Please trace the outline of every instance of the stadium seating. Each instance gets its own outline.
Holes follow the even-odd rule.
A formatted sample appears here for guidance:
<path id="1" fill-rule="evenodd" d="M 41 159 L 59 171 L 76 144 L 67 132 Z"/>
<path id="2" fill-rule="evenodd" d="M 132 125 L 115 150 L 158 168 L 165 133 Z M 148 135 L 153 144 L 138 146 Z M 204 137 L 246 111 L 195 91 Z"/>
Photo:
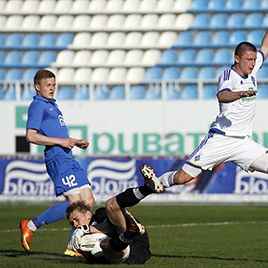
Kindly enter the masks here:
<path id="1" fill-rule="evenodd" d="M 204 85 L 202 92 L 203 92 L 203 99 L 215 99 L 216 97 L 216 83 L 215 85 L 211 85 L 207 84 L 209 85 Z"/>
<path id="2" fill-rule="evenodd" d="M 121 85 L 117 85 L 119 86 L 114 86 L 111 90 L 110 95 L 110 99 L 117 100 L 121 100 L 125 99 L 125 87 Z"/>
<path id="3" fill-rule="evenodd" d="M 147 69 L 146 76 L 145 74 L 145 79 L 146 81 L 159 80 L 162 78 L 162 71 L 160 67 L 154 67 Z"/>
<path id="4" fill-rule="evenodd" d="M 181 93 L 180 98 L 184 100 L 190 100 L 197 99 L 198 97 L 198 93 L 197 86 L 195 85 L 188 85 L 183 88 Z"/>
<path id="5" fill-rule="evenodd" d="M 37 49 L 39 46 L 40 39 L 40 35 L 36 33 L 28 33 L 30 34 L 25 34 L 25 35 L 22 42 L 22 47 L 23 47 L 30 50 L 35 49 Z"/>
<path id="6" fill-rule="evenodd" d="M 87 86 L 81 86 L 75 89 L 74 99 L 77 100 L 89 100 L 89 87 Z"/>
<path id="7" fill-rule="evenodd" d="M 257 97 L 259 99 L 267 99 L 268 97 L 268 86 L 266 85 L 261 84 L 261 85 L 258 86 L 258 90 Z"/>
<path id="8" fill-rule="evenodd" d="M 149 88 L 146 91 L 145 95 L 145 99 L 153 100 L 157 100 L 161 99 L 161 91 L 162 91 L 159 85 L 155 85 L 151 84 L 150 86 L 149 84 Z"/>
<path id="9" fill-rule="evenodd" d="M 167 0 L 26 0 L 0 1 L 0 26 L 3 30 L 0 34 L 0 60 L 5 82 L 9 80 L 32 81 L 32 77 L 38 68 L 53 68 L 59 75 L 59 96 L 63 99 L 74 98 L 78 100 L 89 100 L 89 84 L 94 83 L 93 99 L 120 99 L 124 98 L 137 99 L 141 98 L 152 99 L 194 99 L 198 97 L 197 86 L 199 80 L 216 79 L 221 70 L 233 64 L 233 48 L 241 41 L 250 41 L 259 48 L 264 32 L 268 25 L 268 16 L 265 11 L 268 7 L 268 0 L 187 0 L 181 1 Z M 215 92 L 205 82 L 202 95 L 206 99 L 213 98 Z M 21 98 L 27 100 L 32 93 L 29 88 L 22 86 Z M 261 79 L 266 79 L 268 75 L 266 63 L 256 76 Z M 9 99 L 18 96 L 13 86 L 3 94 Z M 178 89 L 178 82 L 181 78 L 186 83 Z M 195 90 L 191 82 L 196 81 Z M 161 85 L 165 93 L 161 93 Z M 11 69 L 15 70 L 12 74 Z"/>
<path id="10" fill-rule="evenodd" d="M 60 100 L 72 100 L 74 97 L 74 90 L 75 90 L 73 86 L 60 86 L 58 89 L 57 95 L 57 99 Z"/>
<path id="11" fill-rule="evenodd" d="M 130 99 L 133 100 L 141 100 L 145 98 L 145 89 L 143 85 L 134 85 L 130 90 Z"/>

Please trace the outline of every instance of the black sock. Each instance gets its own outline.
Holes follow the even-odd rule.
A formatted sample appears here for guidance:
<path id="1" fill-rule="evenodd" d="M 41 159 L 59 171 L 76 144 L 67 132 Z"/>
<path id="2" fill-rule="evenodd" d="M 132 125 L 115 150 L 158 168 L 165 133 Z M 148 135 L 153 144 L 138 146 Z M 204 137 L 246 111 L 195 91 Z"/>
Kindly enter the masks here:
<path id="1" fill-rule="evenodd" d="M 128 241 L 124 242 L 126 241 L 123 242 L 119 237 L 120 236 L 115 236 L 117 237 L 112 237 L 110 241 L 110 245 L 112 248 L 114 250 L 118 252 L 119 252 L 125 249 L 129 245 Z"/>

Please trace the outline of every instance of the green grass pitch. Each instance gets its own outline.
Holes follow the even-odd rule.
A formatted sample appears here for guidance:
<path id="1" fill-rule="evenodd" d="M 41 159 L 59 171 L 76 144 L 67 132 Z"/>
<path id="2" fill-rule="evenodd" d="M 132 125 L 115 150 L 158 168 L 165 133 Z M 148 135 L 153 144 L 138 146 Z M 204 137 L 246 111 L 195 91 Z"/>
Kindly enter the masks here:
<path id="1" fill-rule="evenodd" d="M 143 267 L 174 267 L 187 268 L 196 267 L 201 268 L 216 267 L 268 267 L 268 245 L 267 241 L 268 233 L 268 209 L 264 206 L 181 206 L 177 205 L 157 206 L 149 206 L 141 205 L 131 209 L 135 216 L 147 226 L 151 244 L 152 257 Z M 117 267 L 118 265 L 95 265 L 85 264 L 82 259 L 64 256 L 63 252 L 69 236 L 69 225 L 65 220 L 43 227 L 36 233 L 32 242 L 32 254 L 26 254 L 21 247 L 18 225 L 21 219 L 33 217 L 50 206 L 46 206 L 23 204 L 0 204 L 0 267 L 74 267 L 85 267 L 89 265 L 93 267 Z M 139 264 L 131 267 L 141 267 Z M 128 265 L 119 265 L 123 268 Z"/>

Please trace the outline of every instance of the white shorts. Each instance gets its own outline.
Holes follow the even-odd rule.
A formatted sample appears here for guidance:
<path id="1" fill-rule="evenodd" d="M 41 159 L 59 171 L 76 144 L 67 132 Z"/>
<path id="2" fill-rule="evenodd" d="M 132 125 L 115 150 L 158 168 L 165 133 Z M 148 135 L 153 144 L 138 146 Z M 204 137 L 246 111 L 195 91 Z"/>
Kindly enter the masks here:
<path id="1" fill-rule="evenodd" d="M 217 165 L 224 162 L 231 161 L 239 166 L 246 171 L 251 171 L 250 166 L 254 160 L 266 154 L 267 148 L 257 143 L 248 137 L 242 138 L 230 137 L 215 133 L 209 133 L 203 140 L 200 144 L 198 148 L 191 154 L 187 161 L 183 166 L 183 170 L 187 172 L 190 175 L 196 176 L 203 170 L 210 170 Z M 200 172 L 196 170 L 199 168 Z"/>

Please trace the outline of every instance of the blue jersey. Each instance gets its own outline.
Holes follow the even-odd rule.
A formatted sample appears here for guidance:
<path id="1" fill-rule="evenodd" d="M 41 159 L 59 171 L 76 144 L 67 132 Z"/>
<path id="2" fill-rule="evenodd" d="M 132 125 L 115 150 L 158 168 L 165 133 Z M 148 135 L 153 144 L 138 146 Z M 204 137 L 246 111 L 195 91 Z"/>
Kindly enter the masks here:
<path id="1" fill-rule="evenodd" d="M 37 130 L 41 134 L 49 137 L 58 138 L 67 138 L 69 137 L 67 128 L 64 121 L 63 116 L 56 103 L 56 99 L 47 99 L 41 96 L 36 95 L 38 96 L 34 96 L 34 99 L 30 105 L 28 111 L 28 116 L 26 129 L 33 129 Z M 45 146 L 45 158 L 46 162 L 54 158 L 58 155 L 64 155 L 68 157 L 68 158 L 72 158 L 72 154 L 71 150 L 57 145 L 51 146 Z"/>

